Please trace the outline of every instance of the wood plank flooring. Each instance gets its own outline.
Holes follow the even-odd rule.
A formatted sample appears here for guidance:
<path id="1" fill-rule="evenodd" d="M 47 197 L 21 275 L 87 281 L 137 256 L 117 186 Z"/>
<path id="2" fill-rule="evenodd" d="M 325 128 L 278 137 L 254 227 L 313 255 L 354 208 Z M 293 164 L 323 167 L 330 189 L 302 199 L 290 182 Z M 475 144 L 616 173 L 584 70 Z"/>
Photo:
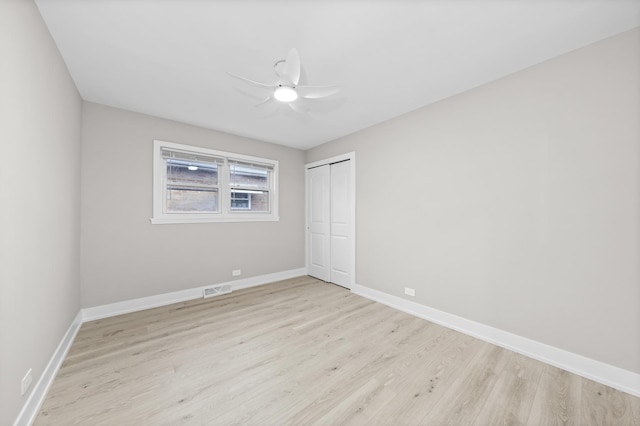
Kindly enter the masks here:
<path id="1" fill-rule="evenodd" d="M 640 399 L 490 344 L 351 294 L 346 290 L 305 276 L 208 299 L 201 299 L 83 324 L 34 424 L 39 425 L 307 425 L 630 425 L 640 425 Z"/>

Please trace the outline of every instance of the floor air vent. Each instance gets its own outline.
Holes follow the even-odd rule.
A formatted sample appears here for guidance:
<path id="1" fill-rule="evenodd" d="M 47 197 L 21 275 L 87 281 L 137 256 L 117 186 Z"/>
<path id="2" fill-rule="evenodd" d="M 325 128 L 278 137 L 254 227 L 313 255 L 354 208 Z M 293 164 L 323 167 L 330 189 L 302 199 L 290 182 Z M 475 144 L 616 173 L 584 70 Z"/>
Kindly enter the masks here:
<path id="1" fill-rule="evenodd" d="M 227 294 L 232 292 L 232 288 L 230 284 L 220 284 L 222 285 L 217 285 L 210 287 L 205 288 L 203 292 L 203 297 L 206 298 L 212 297 L 220 295 Z"/>

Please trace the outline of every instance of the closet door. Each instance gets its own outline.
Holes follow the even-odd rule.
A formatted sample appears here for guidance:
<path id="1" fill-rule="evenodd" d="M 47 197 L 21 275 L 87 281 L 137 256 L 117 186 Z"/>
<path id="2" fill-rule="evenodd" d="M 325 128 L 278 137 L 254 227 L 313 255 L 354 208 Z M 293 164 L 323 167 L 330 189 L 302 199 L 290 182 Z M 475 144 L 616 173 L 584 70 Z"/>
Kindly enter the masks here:
<path id="1" fill-rule="evenodd" d="M 330 282 L 349 288 L 350 288 L 350 270 L 351 266 L 350 257 L 352 230 L 350 205 L 351 207 L 350 196 L 350 178 L 351 174 L 350 167 L 350 161 L 344 161 L 339 163 L 331 164 L 330 175 L 331 224 L 330 229 Z"/>
<path id="2" fill-rule="evenodd" d="M 307 211 L 308 216 L 307 220 L 308 226 L 308 274 L 324 281 L 330 281 L 331 277 L 330 262 L 330 233 L 331 225 L 330 218 L 331 214 L 330 197 L 330 165 L 324 165 L 307 170 L 307 181 L 308 185 L 307 190 L 307 198 L 308 202 Z"/>
<path id="3" fill-rule="evenodd" d="M 354 188 L 352 180 L 351 159 L 322 165 L 307 169 L 307 254 L 308 274 L 321 280 L 334 283 L 350 289 L 353 282 L 355 249 L 354 244 L 355 227 L 354 218 Z"/>

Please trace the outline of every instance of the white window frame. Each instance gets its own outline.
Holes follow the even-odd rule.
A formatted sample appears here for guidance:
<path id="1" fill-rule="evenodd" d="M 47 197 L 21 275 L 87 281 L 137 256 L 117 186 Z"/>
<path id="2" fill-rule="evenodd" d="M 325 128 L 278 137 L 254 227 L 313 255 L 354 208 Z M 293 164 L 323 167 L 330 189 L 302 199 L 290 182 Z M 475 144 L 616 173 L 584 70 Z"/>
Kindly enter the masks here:
<path id="1" fill-rule="evenodd" d="M 205 223 L 226 222 L 245 222 L 278 221 L 278 187 L 279 165 L 278 161 L 269 159 L 228 152 L 158 140 L 154 140 L 153 147 L 153 214 L 149 221 L 153 224 Z M 191 212 L 169 213 L 165 212 L 166 168 L 162 156 L 162 149 L 182 152 L 197 155 L 220 157 L 224 158 L 223 163 L 218 166 L 218 198 L 219 212 L 213 213 L 199 213 Z M 270 196 L 269 205 L 269 212 L 251 212 L 244 210 L 231 210 L 231 188 L 229 180 L 229 160 L 265 165 L 272 168 L 269 191 Z"/>

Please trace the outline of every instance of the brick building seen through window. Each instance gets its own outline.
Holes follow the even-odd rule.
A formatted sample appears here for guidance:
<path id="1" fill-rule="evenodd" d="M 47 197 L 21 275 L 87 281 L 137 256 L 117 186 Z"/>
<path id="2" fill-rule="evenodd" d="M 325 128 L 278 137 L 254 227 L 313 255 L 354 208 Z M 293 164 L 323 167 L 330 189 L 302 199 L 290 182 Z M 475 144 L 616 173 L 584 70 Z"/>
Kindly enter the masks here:
<path id="1" fill-rule="evenodd" d="M 167 160 L 166 166 L 167 186 L 167 194 L 166 206 L 167 212 L 203 212 L 212 213 L 219 212 L 220 188 L 219 183 L 221 168 L 219 164 L 190 162 L 182 160 Z M 246 211 L 253 212 L 269 212 L 269 171 L 263 168 L 253 166 L 231 163 L 228 168 L 228 179 L 230 187 L 230 210 L 240 212 Z"/>

